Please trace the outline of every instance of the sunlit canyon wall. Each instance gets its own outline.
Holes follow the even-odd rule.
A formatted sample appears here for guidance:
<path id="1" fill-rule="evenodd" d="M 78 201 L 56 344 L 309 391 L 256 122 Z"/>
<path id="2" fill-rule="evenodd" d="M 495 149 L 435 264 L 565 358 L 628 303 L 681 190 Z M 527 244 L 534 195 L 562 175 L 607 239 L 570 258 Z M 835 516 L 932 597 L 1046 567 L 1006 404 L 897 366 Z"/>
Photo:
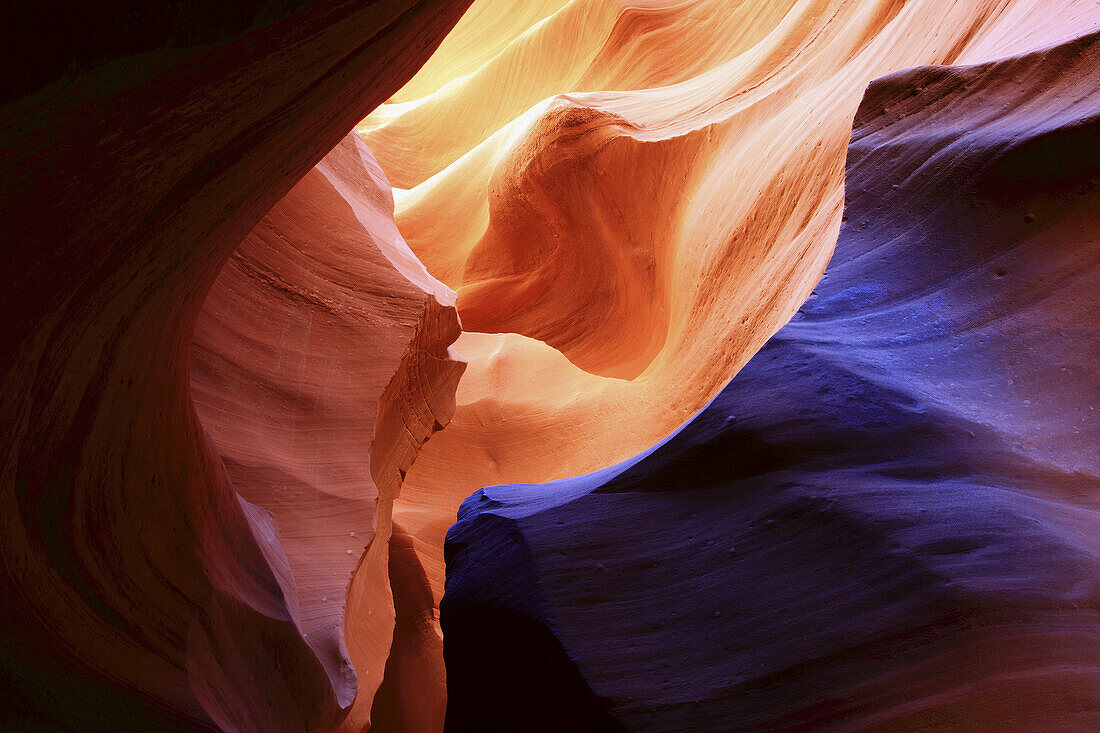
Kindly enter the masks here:
<path id="1" fill-rule="evenodd" d="M 5 73 L 0 194 L 8 275 L 0 411 L 6 436 L 0 511 L 0 723 L 13 730 L 405 731 L 1090 730 L 1100 725 L 1098 578 L 1100 229 L 1100 7 L 1091 1 L 629 2 L 606 0 L 267 3 L 122 5 L 61 13 L 44 6 L 15 11 Z"/>

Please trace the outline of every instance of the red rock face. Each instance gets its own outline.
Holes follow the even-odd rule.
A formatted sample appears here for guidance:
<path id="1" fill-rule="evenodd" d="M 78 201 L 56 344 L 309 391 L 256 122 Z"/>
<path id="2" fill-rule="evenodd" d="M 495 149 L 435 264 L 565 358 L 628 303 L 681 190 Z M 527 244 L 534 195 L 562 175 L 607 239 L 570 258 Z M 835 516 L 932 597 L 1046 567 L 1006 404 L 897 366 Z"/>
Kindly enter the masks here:
<path id="1" fill-rule="evenodd" d="M 327 612 L 303 621 L 301 611 L 315 612 L 310 584 L 295 574 L 299 553 L 280 551 L 279 531 L 297 541 L 290 525 L 238 496 L 221 456 L 196 415 L 190 387 L 190 339 L 204 299 L 229 255 L 266 212 L 368 112 L 409 78 L 463 10 L 462 3 L 426 2 L 373 5 L 329 2 L 273 10 L 258 6 L 255 19 L 194 19 L 207 31 L 191 38 L 175 7 L 142 7 L 142 12 L 179 21 L 163 46 L 117 36 L 111 11 L 87 20 L 70 76 L 48 75 L 25 84 L 2 109 L 4 173 L 0 201 L 7 272 L 2 302 L 6 342 L 0 358 L 0 415 L 5 435 L 0 504 L 4 725 L 10 729 L 163 730 L 177 726 L 272 731 L 332 728 L 343 716 L 354 692 L 353 678 L 334 663 L 334 633 L 315 643 L 303 635 L 331 620 Z M 401 291 L 416 314 L 400 308 L 389 362 L 403 381 L 420 374 L 416 351 L 438 356 L 453 325 L 406 284 Z M 391 441 L 370 468 L 380 488 L 409 456 L 403 441 Z M 46 7 L 21 11 L 13 27 L 47 32 L 53 16 Z M 376 372 L 368 391 L 391 421 L 403 411 L 384 407 L 393 398 L 370 390 L 393 377 Z M 356 548 L 369 544 L 374 512 L 352 519 L 368 536 Z M 445 417 L 446 396 L 434 395 L 430 405 Z M 228 443 L 232 423 L 227 421 L 213 432 Z M 375 419 L 368 403 L 360 421 Z"/>
<path id="2" fill-rule="evenodd" d="M 859 103 L 871 80 L 916 65 L 981 63 L 1064 42 L 1100 25 L 1096 6 L 1074 0 L 1010 2 L 623 2 L 592 0 L 531 2 L 520 17 L 504 12 L 509 0 L 480 0 L 406 88 L 357 127 L 397 188 L 397 225 L 430 272 L 457 291 L 464 332 L 456 346 L 469 360 L 453 422 L 425 447 L 394 506 L 395 522 L 411 536 L 437 603 L 444 590 L 443 538 L 461 501 L 483 486 L 535 483 L 599 470 L 647 450 L 702 408 L 809 296 L 834 249 L 844 212 L 845 155 Z"/>
<path id="3" fill-rule="evenodd" d="M 1000 707 L 934 705 L 913 695 L 929 662 L 887 662 L 867 683 L 878 703 L 810 672 L 757 694 L 751 671 L 777 661 L 806 670 L 833 644 L 899 629 L 931 608 L 963 619 L 936 627 L 982 644 L 964 622 L 1018 608 L 1012 571 L 1044 583 L 1043 607 L 1087 600 L 1094 543 L 1062 540 L 1096 534 L 1083 499 L 1093 487 L 1095 376 L 1083 357 L 1046 371 L 1041 353 L 1095 341 L 1094 259 L 1081 259 L 1098 225 L 1079 188 L 1093 185 L 1095 63 L 1081 61 L 1088 43 L 992 72 L 895 72 L 918 65 L 973 65 L 1063 44 L 1100 26 L 1094 0 L 806 0 L 476 0 L 445 0 L 146 3 L 58 9 L 39 3 L 5 13 L 19 61 L 4 65 L 0 104 L 0 239 L 9 268 L 0 297 L 5 332 L 0 374 L 0 729 L 440 732 L 444 727 L 572 730 L 754 728 L 804 725 L 798 705 L 824 704 L 828 720 L 1012 725 L 1016 709 L 999 681 L 962 671 L 942 686 L 981 684 Z M 1003 347 L 994 360 L 972 327 L 960 352 L 944 334 L 862 386 L 899 431 L 939 436 L 948 448 L 926 455 L 895 441 L 914 476 L 886 476 L 897 489 L 944 468 L 970 477 L 980 453 L 955 443 L 994 425 L 1011 452 L 1070 474 L 1061 502 L 1027 487 L 1053 514 L 1016 513 L 987 532 L 983 513 L 1020 485 L 1018 461 L 998 449 L 985 485 L 935 504 L 936 524 L 876 495 L 877 468 L 841 444 L 873 444 L 859 408 L 790 376 L 807 362 L 753 358 L 811 295 L 843 231 L 845 282 L 816 332 L 854 361 L 881 356 L 847 328 L 875 314 L 867 282 L 902 290 L 935 256 L 877 269 L 867 247 L 934 225 L 980 254 L 990 243 L 1042 265 L 1007 299 L 964 287 L 976 321 L 1025 323 L 1039 311 L 1058 339 L 1027 339 L 1025 327 L 989 331 Z M 973 374 L 1056 385 L 1044 393 L 1015 390 L 982 403 L 981 426 L 937 422 L 893 397 L 939 390 Z M 763 481 L 779 468 L 765 444 L 843 458 L 867 483 L 838 486 L 829 465 L 802 466 L 822 488 L 811 496 L 781 486 L 759 505 L 727 495 L 730 481 Z M 847 598 L 826 621 L 762 594 L 752 617 L 696 615 L 708 599 L 774 581 L 798 608 L 817 607 L 823 591 Z M 755 564 L 717 562 L 697 545 L 760 513 L 773 523 L 747 529 Z M 1079 679 L 1023 660 L 1020 674 L 1046 676 L 1051 690 L 1085 723 L 1096 699 Z M 471 493 L 450 551 L 451 670 L 445 669 L 438 607 L 445 587 L 444 537 Z M 592 472 L 628 459 L 634 482 L 527 485 Z M 924 532 L 910 562 L 890 566 L 904 537 L 879 530 L 899 517 Z M 820 545 L 854 527 L 865 542 L 834 545 L 828 589 L 814 584 Z M 682 430 L 689 459 L 670 461 L 664 439 L 722 391 L 730 393 Z M 936 155 L 930 183 L 889 187 L 881 176 L 916 167 Z M 1054 653 L 1094 650 L 1094 626 L 1085 619 Z M 890 290 L 902 316 L 940 324 L 910 293 Z M 816 353 L 813 373 L 850 387 L 844 367 Z M 990 206 L 953 205 L 948 223 L 929 214 L 961 190 Z M 1001 553 L 1003 573 L 971 558 L 970 545 Z M 1027 298 L 1054 288 L 1065 307 L 1043 309 Z M 880 342 L 902 337 L 904 323 L 875 321 Z M 685 475 L 708 497 L 705 507 L 683 499 Z M 1025 619 L 1042 639 L 1060 611 Z M 996 136 L 1029 141 L 1002 161 Z M 901 587 L 876 580 L 879 568 L 900 566 Z M 847 206 L 882 242 L 841 221 Z M 932 506 L 942 486 L 925 480 L 919 498 Z M 821 510 L 824 491 L 835 492 L 845 511 Z M 1030 543 L 1057 560 L 1028 565 Z M 924 583 L 946 555 L 945 584 Z M 535 666 L 517 675 L 515 651 Z M 825 540 L 796 544 L 825 525 Z M 948 139 L 974 132 L 965 151 Z M 1000 263 L 996 283 L 1016 271 Z"/>
<path id="4" fill-rule="evenodd" d="M 1100 392 L 1095 366 L 1100 306 L 1100 94 L 1100 32 L 1040 52 L 978 66 L 921 66 L 872 81 L 858 109 L 846 160 L 846 219 L 826 272 L 800 310 L 697 415 L 652 449 L 601 471 L 538 485 L 485 487 L 464 502 L 447 539 L 447 585 L 440 612 L 449 680 L 447 730 L 609 731 L 810 730 L 1092 730 L 1098 721 L 1100 637 L 1097 497 L 1100 492 Z"/>
<path id="5" fill-rule="evenodd" d="M 194 337 L 191 384 L 198 413 L 226 467 L 232 486 L 243 498 L 271 513 L 277 534 L 260 537 L 261 547 L 280 573 L 277 577 L 296 626 L 323 666 L 342 708 L 357 703 L 346 724 L 358 728 L 368 723 L 371 698 L 382 679 L 394 623 L 388 576 L 388 541 L 391 503 L 419 448 L 454 412 L 454 390 L 464 365 L 447 352 L 460 331 L 452 292 L 429 276 L 404 243 L 393 224 L 390 186 L 359 137 L 351 134 L 299 182 L 240 244 L 205 299 Z"/>

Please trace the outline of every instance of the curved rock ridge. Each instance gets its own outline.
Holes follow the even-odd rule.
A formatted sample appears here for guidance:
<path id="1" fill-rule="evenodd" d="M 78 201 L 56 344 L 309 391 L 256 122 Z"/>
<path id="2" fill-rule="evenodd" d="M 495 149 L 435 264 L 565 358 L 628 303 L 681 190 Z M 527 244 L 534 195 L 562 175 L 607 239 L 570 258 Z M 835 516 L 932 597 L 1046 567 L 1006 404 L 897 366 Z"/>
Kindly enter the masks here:
<path id="1" fill-rule="evenodd" d="M 190 391 L 190 340 L 205 297 L 233 250 L 271 208 L 369 111 L 405 84 L 464 11 L 464 2 L 247 2 L 228 7 L 223 3 L 110 3 L 87 10 L 32 3 L 5 12 L 5 49 L 35 48 L 6 66 L 0 120 L 0 214 L 7 275 L 0 301 L 5 327 L 0 359 L 0 421 L 5 437 L 0 486 L 0 725 L 9 730 L 321 730 L 334 728 L 347 713 L 351 678 L 337 660 L 331 610 L 317 607 L 291 521 L 278 521 L 236 492 L 223 460 L 198 418 Z M 397 384 L 418 382 L 426 391 L 410 395 L 409 430 L 420 430 L 428 408 L 446 417 L 448 308 L 416 310 L 398 296 L 397 358 L 385 351 Z M 411 449 L 403 439 L 375 444 L 379 458 L 369 463 L 384 502 Z M 380 414 L 392 421 L 406 409 L 396 391 L 383 394 Z M 385 524 L 373 510 L 355 524 L 384 538 Z M 302 636 L 307 627 L 323 629 L 317 645 Z M 384 603 L 373 583 L 363 598 Z M 346 576 L 333 603 L 343 606 Z M 356 657 L 354 634 L 348 632 L 347 647 Z M 371 404 L 361 421 L 375 425 Z M 278 535 L 295 547 L 283 553 Z"/>
<path id="2" fill-rule="evenodd" d="M 453 293 L 429 276 L 405 244 L 393 224 L 390 186 L 361 140 L 352 133 L 284 197 L 237 248 L 207 296 L 194 333 L 191 384 L 197 410 L 239 495 L 272 514 L 277 532 L 262 539 L 273 546 L 265 552 L 286 555 L 286 573 L 278 578 L 293 620 L 324 667 L 342 708 L 359 701 L 345 726 L 356 731 L 369 723 L 370 700 L 382 679 L 394 622 L 388 575 L 389 508 L 419 448 L 453 414 L 455 389 L 463 364 L 447 348 L 460 334 Z"/>
<path id="3" fill-rule="evenodd" d="M 1100 725 L 1100 517 L 1096 501 L 1100 489 L 1100 115 L 1100 34 L 1091 34 L 1050 49 L 978 66 L 923 66 L 885 76 L 869 85 L 857 112 L 846 159 L 846 219 L 826 273 L 798 312 L 699 413 L 655 447 L 612 468 L 548 484 L 486 487 L 465 501 L 447 538 L 447 588 L 440 610 L 450 687 L 446 730 L 1091 730 Z"/>
<path id="4" fill-rule="evenodd" d="M 407 532 L 437 602 L 443 590 L 443 537 L 461 500 L 484 485 L 546 481 L 600 469 L 649 448 L 705 405 L 804 301 L 825 268 L 842 221 L 844 160 L 853 117 L 869 80 L 912 65 L 984 62 L 1060 43 L 1100 26 L 1097 5 L 1076 0 L 992 2 L 619 2 L 608 0 L 532 3 L 514 15 L 504 0 L 479 0 L 441 47 L 439 58 L 357 127 L 396 187 L 398 227 L 430 272 L 456 291 L 465 331 L 456 346 L 469 360 L 453 422 L 422 451 L 395 504 L 395 519 Z"/>

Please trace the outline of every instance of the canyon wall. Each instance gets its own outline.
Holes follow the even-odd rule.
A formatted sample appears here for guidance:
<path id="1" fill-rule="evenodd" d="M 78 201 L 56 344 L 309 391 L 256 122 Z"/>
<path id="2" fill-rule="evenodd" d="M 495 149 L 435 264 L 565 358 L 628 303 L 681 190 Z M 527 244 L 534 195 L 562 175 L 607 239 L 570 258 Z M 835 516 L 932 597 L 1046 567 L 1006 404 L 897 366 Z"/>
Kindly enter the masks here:
<path id="1" fill-rule="evenodd" d="M 768 0 L 476 0 L 447 0 L 146 3 L 112 0 L 89 7 L 42 3 L 7 9 L 0 105 L 0 211 L 7 268 L 0 373 L 0 726 L 16 730 L 466 731 L 700 730 L 802 728 L 1095 729 L 1100 696 L 1095 497 L 1100 486 L 1097 351 L 1100 8 L 1093 0 Z"/>
<path id="2" fill-rule="evenodd" d="M 419 75 L 357 127 L 397 189 L 397 225 L 430 272 L 456 291 L 464 331 L 456 346 L 469 361 L 452 423 L 426 446 L 395 503 L 394 522 L 408 536 L 425 584 L 418 596 L 438 603 L 444 588 L 443 538 L 461 501 L 484 485 L 548 481 L 604 468 L 651 447 L 705 405 L 809 296 L 831 255 L 843 219 L 845 158 L 854 116 L 870 80 L 918 64 L 975 64 L 1056 45 L 1100 27 L 1098 8 L 1089 2 L 894 2 L 628 2 L 583 0 L 525 3 L 523 13 L 510 13 L 505 0 L 484 0 L 474 5 Z M 437 647 L 438 632 L 423 627 L 423 649 Z"/>
<path id="3" fill-rule="evenodd" d="M 353 677 L 335 658 L 334 610 L 316 617 L 297 548 L 285 553 L 278 538 L 299 539 L 254 485 L 243 499 L 194 409 L 190 381 L 190 339 L 204 299 L 231 253 L 267 212 L 370 111 L 408 80 L 466 8 L 462 2 L 328 3 L 111 3 L 93 8 L 56 8 L 47 3 L 9 9 L 4 48 L 26 52 L 4 68 L 1 206 L 7 275 L 0 301 L 6 328 L 0 358 L 0 418 L 6 435 L 0 487 L 0 697 L 4 727 L 20 730 L 326 729 L 340 722 L 354 695 Z M 444 304 L 436 308 L 405 284 L 404 308 L 389 309 L 400 322 L 387 353 L 399 379 L 417 378 L 391 354 L 419 350 L 437 360 L 455 328 Z M 398 440 L 377 448 L 384 456 L 372 467 L 379 490 L 392 492 L 392 469 L 406 465 L 407 449 Z M 361 552 L 378 523 L 372 516 L 353 520 L 369 536 L 353 548 Z M 304 637 L 311 623 L 325 630 L 316 642 Z M 361 423 L 373 425 L 370 403 L 361 406 Z M 227 444 L 228 423 L 213 432 Z M 404 408 L 380 409 L 393 421 Z M 388 195 L 380 178 L 373 196 Z"/>
<path id="4" fill-rule="evenodd" d="M 388 574 L 390 505 L 419 448 L 453 414 L 455 389 L 463 365 L 447 347 L 460 334 L 453 293 L 429 276 L 405 245 L 393 223 L 390 187 L 362 141 L 351 134 L 284 197 L 236 249 L 205 300 L 194 334 L 191 385 L 199 416 L 223 462 L 236 493 L 271 513 L 278 534 L 272 551 L 285 554 L 285 572 L 277 577 L 297 627 L 324 668 L 343 708 L 357 702 L 345 725 L 355 731 L 367 725 L 373 693 L 381 683 L 395 623 Z"/>
<path id="5" fill-rule="evenodd" d="M 449 684 L 447 730 L 1090 730 L 1099 725 L 1100 674 L 1100 515 L 1100 391 L 1095 368 L 1100 352 L 1100 33 L 1044 51 L 981 66 L 921 66 L 872 82 L 857 111 L 845 167 L 847 203 L 835 253 L 811 297 L 707 406 L 660 444 L 617 466 L 550 484 L 487 487 L 466 500 L 447 539 L 447 587 L 441 610 Z"/>

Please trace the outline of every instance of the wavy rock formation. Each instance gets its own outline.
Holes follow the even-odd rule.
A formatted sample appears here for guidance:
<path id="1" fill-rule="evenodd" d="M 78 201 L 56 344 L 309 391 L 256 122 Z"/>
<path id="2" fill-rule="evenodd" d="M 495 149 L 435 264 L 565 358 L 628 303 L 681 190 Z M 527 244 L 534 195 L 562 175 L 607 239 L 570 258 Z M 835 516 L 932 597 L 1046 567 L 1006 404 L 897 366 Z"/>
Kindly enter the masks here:
<path id="1" fill-rule="evenodd" d="M 345 725 L 356 731 L 369 723 L 370 702 L 382 678 L 395 624 L 388 580 L 389 507 L 421 444 L 451 417 L 462 363 L 447 353 L 459 332 L 453 293 L 429 276 L 404 243 L 393 224 L 390 186 L 361 140 L 352 134 L 290 191 L 238 247 L 206 298 L 195 332 L 191 383 L 199 416 L 223 461 L 235 492 L 272 514 L 278 533 L 269 552 L 285 553 L 287 566 L 279 581 L 296 626 L 323 665 L 342 708 L 359 701 Z"/>
<path id="2" fill-rule="evenodd" d="M 464 10 L 463 2 L 331 3 L 117 3 L 62 10 L 36 3 L 5 10 L 6 48 L 28 52 L 4 67 L 1 213 L 8 270 L 0 300 L 6 347 L 0 350 L 0 421 L 6 437 L 0 485 L 0 712 L 2 727 L 13 730 L 330 730 L 345 714 L 353 691 L 350 671 L 341 664 L 337 619 L 344 596 L 317 605 L 327 581 L 309 575 L 309 554 L 335 552 L 335 539 L 312 546 L 280 503 L 312 489 L 338 503 L 346 481 L 358 480 L 366 492 L 347 521 L 368 536 L 347 548 L 361 551 L 373 532 L 385 540 L 384 502 L 417 440 L 396 439 L 365 446 L 377 410 L 386 421 L 445 412 L 448 365 L 439 360 L 448 337 L 447 309 L 427 302 L 425 279 L 398 262 L 407 284 L 382 259 L 397 241 L 379 203 L 382 186 L 343 197 L 320 191 L 322 171 L 309 174 L 311 195 L 328 197 L 323 217 L 371 218 L 302 254 L 256 238 L 276 229 L 262 224 L 247 247 L 267 250 L 294 273 L 328 264 L 341 244 L 362 275 L 381 278 L 375 304 L 369 283 L 330 293 L 313 280 L 266 284 L 300 296 L 303 312 L 282 314 L 287 338 L 296 337 L 306 310 L 379 305 L 378 324 L 346 324 L 341 332 L 381 334 L 400 340 L 381 348 L 357 416 L 307 378 L 293 385 L 278 376 L 316 365 L 326 355 L 301 351 L 299 364 L 259 365 L 251 348 L 308 348 L 261 330 L 218 344 L 214 330 L 242 328 L 248 313 L 204 327 L 216 355 L 239 371 L 206 371 L 226 381 L 204 383 L 207 413 L 220 419 L 209 439 L 190 396 L 190 340 L 205 297 L 231 253 L 259 221 L 362 117 L 406 82 Z M 233 384 L 243 406 L 257 394 L 232 381 L 252 369 L 273 379 L 261 388 L 289 402 L 285 420 L 312 398 L 334 419 L 356 420 L 357 433 L 309 454 L 293 444 L 248 445 L 233 432 L 245 420 L 279 438 L 272 413 L 232 414 L 216 390 Z M 347 475 L 354 445 L 362 448 L 359 465 L 372 477 L 310 474 L 324 455 L 340 455 Z M 268 261 L 241 273 L 237 259 L 227 279 L 281 271 Z M 266 466 L 285 473 L 265 493 L 254 473 Z M 348 601 L 353 610 L 386 600 L 373 589 Z M 380 251 L 355 255 L 354 248 L 369 229 Z M 343 557 L 336 571 L 344 588 L 351 561 Z M 237 494 L 233 476 L 241 478 L 251 502 Z M 329 162 L 329 183 L 343 175 Z M 217 445 L 233 452 L 225 465 Z M 348 363 L 363 357 L 348 346 Z M 347 274 L 330 282 L 348 288 Z"/>
<path id="3" fill-rule="evenodd" d="M 15 730 L 459 731 L 778 728 L 815 726 L 1095 728 L 1096 702 L 1096 323 L 1097 2 L 1093 0 L 476 0 L 304 0 L 111 1 L 74 7 L 38 2 L 5 9 L 0 98 L 0 215 L 5 261 L 0 392 L 0 728 Z"/>
<path id="4" fill-rule="evenodd" d="M 1100 541 L 1100 390 L 1095 367 L 1100 352 L 1100 33 L 1048 50 L 980 66 L 921 66 L 872 82 L 858 108 L 847 156 L 845 222 L 825 276 L 800 310 L 704 409 L 656 447 L 610 469 L 549 484 L 487 487 L 466 501 L 447 540 L 448 580 L 441 612 L 450 685 L 447 730 L 775 730 L 784 729 L 989 730 L 1091 730 L 1100 725 Z"/>
<path id="5" fill-rule="evenodd" d="M 469 360 L 453 422 L 423 450 L 393 509 L 436 603 L 443 591 L 443 538 L 462 499 L 486 484 L 542 482 L 600 469 L 647 449 L 699 410 L 798 308 L 823 272 L 841 226 L 845 153 L 854 114 L 869 80 L 915 64 L 981 63 L 1065 41 L 1100 26 L 1096 5 L 1075 0 L 947 3 L 933 2 L 628 2 L 590 0 L 526 3 L 518 14 L 506 0 L 479 0 L 419 75 L 357 127 L 398 190 L 397 226 L 431 273 L 457 291 L 464 332 L 456 346 Z M 424 648 L 437 644 L 438 632 L 424 631 Z"/>

